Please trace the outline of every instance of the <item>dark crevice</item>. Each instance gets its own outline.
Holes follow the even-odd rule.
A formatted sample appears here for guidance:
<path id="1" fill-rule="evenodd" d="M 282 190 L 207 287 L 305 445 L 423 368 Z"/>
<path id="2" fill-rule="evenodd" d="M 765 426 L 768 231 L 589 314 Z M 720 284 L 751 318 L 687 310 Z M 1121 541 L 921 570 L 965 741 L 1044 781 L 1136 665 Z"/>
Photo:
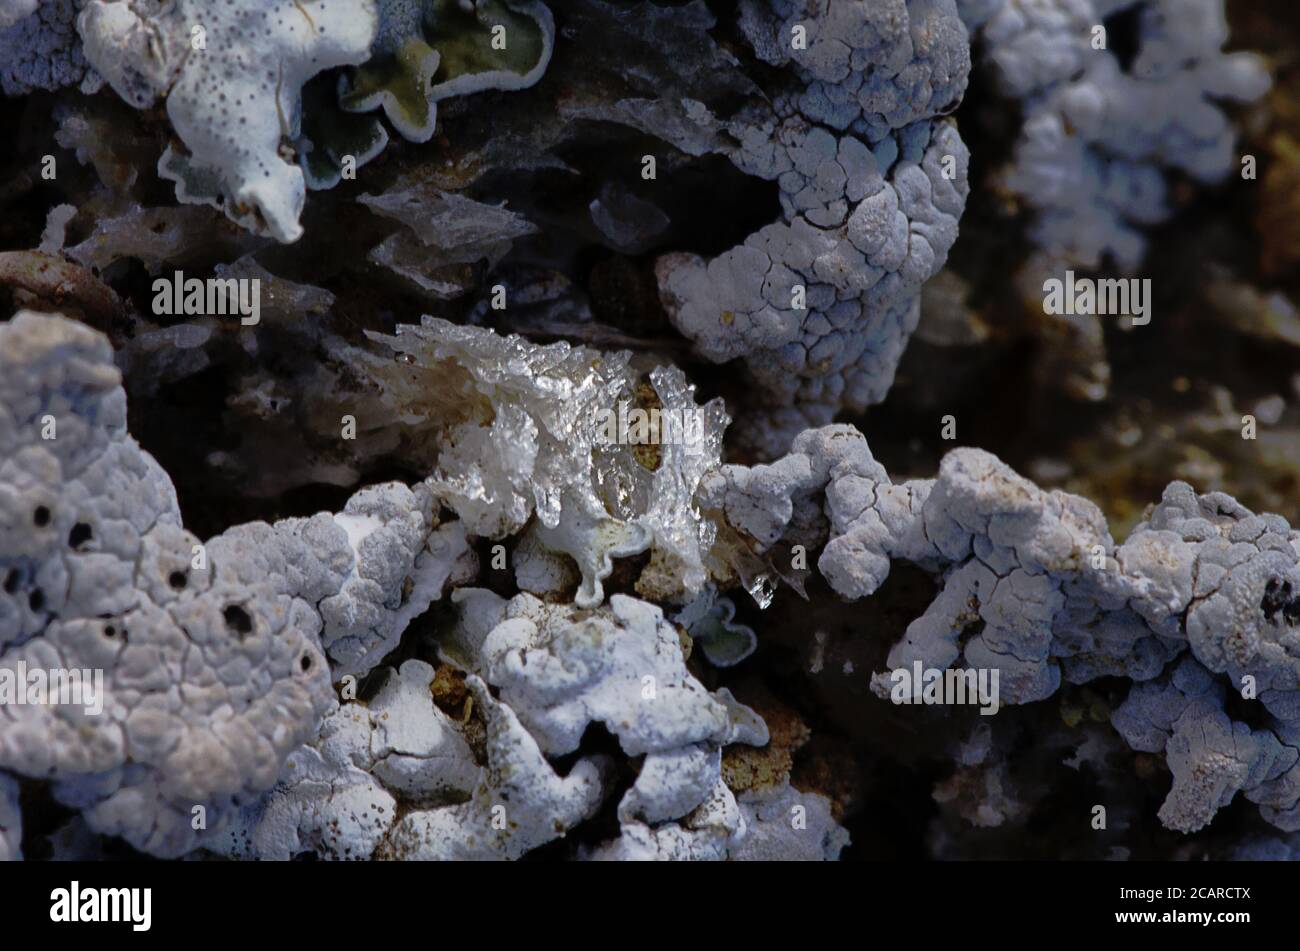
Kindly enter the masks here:
<path id="1" fill-rule="evenodd" d="M 238 605 L 229 605 L 223 611 L 223 617 L 228 628 L 240 639 L 249 634 L 253 631 L 254 623 L 249 613 L 242 607 Z"/>

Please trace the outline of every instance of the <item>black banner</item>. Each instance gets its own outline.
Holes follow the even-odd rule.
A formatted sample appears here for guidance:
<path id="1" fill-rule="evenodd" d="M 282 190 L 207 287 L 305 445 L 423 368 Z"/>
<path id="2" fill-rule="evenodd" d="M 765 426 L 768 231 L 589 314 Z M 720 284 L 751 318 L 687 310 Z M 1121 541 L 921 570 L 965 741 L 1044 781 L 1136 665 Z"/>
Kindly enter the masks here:
<path id="1" fill-rule="evenodd" d="M 1055 935 L 1140 934 L 1147 939 L 1166 935 L 1181 941 L 1193 930 L 1221 939 L 1285 927 L 1293 918 L 1296 870 L 1285 863 L 996 863 L 787 865 L 759 863 L 665 867 L 635 864 L 598 868 L 590 864 L 362 864 L 185 862 L 179 863 L 29 863 L 0 866 L 0 905 L 7 934 L 99 935 L 116 940 L 222 938 L 363 940 L 387 929 L 424 929 L 431 940 L 500 938 L 499 928 L 527 927 L 529 920 L 575 931 L 584 917 L 592 927 L 616 927 L 618 917 L 637 928 L 650 915 L 672 930 L 680 923 L 700 935 L 753 930 L 763 937 L 773 923 L 806 927 L 819 921 L 839 927 L 856 919 L 863 938 L 920 941 L 1004 937 L 1049 927 Z"/>

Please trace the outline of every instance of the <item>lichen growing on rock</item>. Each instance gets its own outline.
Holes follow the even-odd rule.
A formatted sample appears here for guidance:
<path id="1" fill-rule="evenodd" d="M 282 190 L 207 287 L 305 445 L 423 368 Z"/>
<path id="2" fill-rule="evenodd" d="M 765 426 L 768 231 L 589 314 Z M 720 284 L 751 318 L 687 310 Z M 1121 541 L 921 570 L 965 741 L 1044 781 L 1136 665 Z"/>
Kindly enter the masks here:
<path id="1" fill-rule="evenodd" d="M 353 69 L 341 85 L 340 103 L 351 112 L 365 112 L 382 107 L 387 118 L 405 138 L 421 143 L 433 136 L 439 100 L 489 90 L 523 90 L 537 81 L 546 69 L 553 48 L 555 29 L 549 9 L 539 0 L 478 0 L 468 5 L 452 0 L 378 0 L 379 26 L 370 57 L 365 64 Z"/>
<path id="2" fill-rule="evenodd" d="M 300 90 L 310 77 L 333 66 L 363 62 L 376 27 L 373 0 L 312 0 L 308 2 L 249 0 L 217 6 L 185 0 L 137 6 L 127 0 L 90 0 L 77 19 L 88 59 L 123 99 L 140 109 L 165 96 L 169 120 L 186 151 L 168 148 L 159 163 L 159 174 L 176 183 L 179 201 L 215 204 L 241 225 L 288 243 L 300 237 L 305 188 L 302 170 L 282 158 L 281 143 L 295 139 L 301 120 Z"/>
<path id="3" fill-rule="evenodd" d="M 1300 389 L 1294 359 L 1300 336 L 1287 192 L 1300 128 L 1299 32 L 1270 0 L 0 0 L 0 114 L 14 131 L 0 160 L 0 859 L 711 860 L 1294 857 L 1300 824 Z"/>
<path id="4" fill-rule="evenodd" d="M 771 114 L 730 128 L 738 142 L 730 157 L 745 171 L 779 181 L 784 220 L 760 230 L 739 247 L 709 262 L 690 256 L 667 256 L 659 262 L 658 277 L 670 317 L 706 358 L 719 363 L 742 356 L 771 405 L 756 444 L 767 455 L 777 454 L 805 425 L 829 422 L 840 407 L 861 409 L 882 399 L 917 319 L 919 287 L 943 265 L 966 200 L 968 153 L 953 124 L 934 121 L 960 101 L 970 64 L 965 31 L 951 3 L 893 1 L 881 4 L 854 2 L 824 8 L 816 3 L 777 3 L 769 13 L 753 2 L 745 5 L 744 31 L 762 60 L 794 64 L 802 85 L 778 93 Z M 797 29 L 805 30 L 804 44 L 795 45 Z"/>

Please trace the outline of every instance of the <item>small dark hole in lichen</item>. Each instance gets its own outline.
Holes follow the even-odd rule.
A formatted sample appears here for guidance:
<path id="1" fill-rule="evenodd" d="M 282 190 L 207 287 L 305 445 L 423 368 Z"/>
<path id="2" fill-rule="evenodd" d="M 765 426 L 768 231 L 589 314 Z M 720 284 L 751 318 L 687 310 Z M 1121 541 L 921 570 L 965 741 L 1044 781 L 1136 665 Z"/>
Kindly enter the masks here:
<path id="1" fill-rule="evenodd" d="M 3 587 L 7 593 L 12 594 L 16 592 L 21 578 L 20 573 L 17 569 L 11 569 L 6 576 Z"/>
<path id="2" fill-rule="evenodd" d="M 1132 71 L 1142 46 L 1142 15 L 1144 11 L 1137 5 L 1108 16 L 1104 21 L 1106 48 L 1117 58 L 1122 69 L 1126 72 Z"/>
<path id="3" fill-rule="evenodd" d="M 240 605 L 229 605 L 223 611 L 223 616 L 228 627 L 241 638 L 253 631 L 253 619 Z"/>
<path id="4" fill-rule="evenodd" d="M 1292 582 L 1274 577 L 1267 582 L 1260 605 L 1262 611 L 1267 621 L 1274 622 L 1278 613 L 1282 614 L 1283 621 L 1290 626 L 1294 626 L 1300 619 L 1300 596 L 1295 596 Z"/>
<path id="5" fill-rule="evenodd" d="M 185 588 L 187 584 L 187 575 L 180 571 L 173 571 L 168 578 L 168 582 L 171 588 L 177 590 L 181 590 Z"/>
<path id="6" fill-rule="evenodd" d="M 41 611 L 45 603 L 45 597 L 43 591 L 38 588 L 31 592 L 29 596 L 29 604 L 32 611 Z"/>
<path id="7" fill-rule="evenodd" d="M 79 547 L 92 539 L 93 533 L 91 526 L 85 523 L 77 522 L 69 533 L 68 542 L 69 546 L 75 549 Z"/>
<path id="8" fill-rule="evenodd" d="M 50 521 L 51 517 L 51 513 L 48 507 L 44 506 L 39 506 L 34 510 L 33 517 L 33 522 L 38 527 L 45 527 Z"/>
<path id="9" fill-rule="evenodd" d="M 107 625 L 104 630 L 105 636 L 109 638 L 114 638 L 117 632 L 113 625 Z"/>
<path id="10" fill-rule="evenodd" d="M 300 666 L 303 672 L 307 672 L 311 669 L 312 663 L 310 655 L 303 655 L 300 662 Z"/>

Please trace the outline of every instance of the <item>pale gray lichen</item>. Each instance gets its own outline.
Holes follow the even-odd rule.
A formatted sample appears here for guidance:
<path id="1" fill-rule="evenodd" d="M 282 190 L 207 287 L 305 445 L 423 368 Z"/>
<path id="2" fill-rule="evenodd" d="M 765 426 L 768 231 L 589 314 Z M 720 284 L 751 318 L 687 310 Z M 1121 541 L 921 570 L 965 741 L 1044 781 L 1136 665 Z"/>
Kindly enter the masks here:
<path id="1" fill-rule="evenodd" d="M 434 668 L 424 661 L 409 660 L 404 662 L 395 677 L 391 676 L 368 705 L 372 724 L 371 755 L 373 759 L 372 771 L 385 785 L 406 800 L 415 802 L 444 801 L 469 794 L 480 776 L 469 746 L 446 715 L 434 705 L 430 691 L 435 674 Z"/>
<path id="2" fill-rule="evenodd" d="M 720 779 L 708 789 L 707 797 L 679 821 L 655 826 L 634 820 L 624 822 L 618 838 L 593 850 L 583 857 L 599 861 L 722 861 L 744 839 L 748 831 L 744 815 L 728 787 Z"/>
<path id="3" fill-rule="evenodd" d="M 435 670 L 422 660 L 407 660 L 396 673 L 391 670 L 383 686 L 369 702 L 346 702 L 326 717 L 317 740 L 295 752 L 286 764 L 283 779 L 263 800 L 244 810 L 233 824 L 204 843 L 209 850 L 234 857 L 283 860 L 308 851 L 328 859 L 359 860 L 373 858 L 397 825 L 399 802 L 427 806 L 465 799 L 477 786 L 481 772 L 466 741 L 446 715 L 435 706 L 429 689 Z"/>
<path id="4" fill-rule="evenodd" d="M 602 722 L 630 756 L 676 749 L 696 743 L 728 744 L 749 736 L 767 742 L 760 720 L 735 702 L 724 688 L 713 696 L 686 670 L 678 634 L 657 606 L 623 595 L 616 595 L 595 615 L 570 605 L 548 605 L 525 593 L 507 601 L 487 590 L 462 588 L 453 594 L 453 602 L 461 608 L 462 621 L 441 647 L 447 658 L 484 678 L 511 707 L 548 756 L 573 752 L 590 722 Z"/>
<path id="5" fill-rule="evenodd" d="M 22 96 L 37 90 L 55 90 L 76 85 L 83 93 L 94 93 L 104 82 L 86 61 L 75 28 L 75 20 L 83 0 L 4 0 L 0 5 L 0 89 L 6 96 Z"/>
<path id="6" fill-rule="evenodd" d="M 752 466 L 723 465 L 708 473 L 701 483 L 698 495 L 701 505 L 716 518 L 742 533 L 763 551 L 783 540 L 810 549 L 824 544 L 830 524 L 822 497 L 831 483 L 852 476 L 870 480 L 887 479 L 884 468 L 874 459 L 864 437 L 852 426 L 838 424 L 804 431 L 794 440 L 789 454 L 771 463 Z"/>
<path id="7" fill-rule="evenodd" d="M 0 0 L 0 30 L 4 30 L 20 20 L 26 17 L 36 10 L 39 0 Z"/>
<path id="8" fill-rule="evenodd" d="M 335 660 L 334 676 L 368 673 L 395 646 L 404 628 L 440 596 L 449 577 L 467 577 L 477 567 L 460 526 L 448 525 L 434 533 L 433 497 L 425 485 L 410 488 L 400 483 L 387 483 L 358 490 L 339 513 L 320 513 L 308 519 L 289 518 L 268 526 L 264 522 L 238 526 L 209 541 L 208 550 L 217 558 L 225 556 L 237 563 L 228 570 L 239 582 L 251 584 L 263 578 L 288 577 L 288 590 L 310 602 L 322 621 L 319 636 L 329 656 Z"/>
<path id="9" fill-rule="evenodd" d="M 745 3 L 741 24 L 759 56 L 777 64 L 793 63 L 803 85 L 775 96 L 771 116 L 744 115 L 728 124 L 737 145 L 728 154 L 743 171 L 779 182 L 784 220 L 761 229 L 742 245 L 708 262 L 694 255 L 666 255 L 656 266 L 661 294 L 672 321 L 714 363 L 743 357 L 769 409 L 756 429 L 744 433 L 760 451 L 776 456 L 804 426 L 828 423 L 841 406 L 860 410 L 882 399 L 917 319 L 920 287 L 941 268 L 956 237 L 968 190 L 966 149 L 952 123 L 933 121 L 960 101 L 969 69 L 968 39 L 951 0 L 890 0 L 884 3 L 848 2 L 832 6 L 794 0 Z"/>
<path id="10" fill-rule="evenodd" d="M 0 768 L 53 781 L 56 797 L 83 812 L 91 827 L 158 855 L 178 855 L 194 847 L 203 828 L 212 829 L 275 783 L 289 754 L 313 736 L 332 696 L 320 636 L 341 659 L 340 670 L 368 671 L 391 649 L 408 622 L 426 609 L 452 574 L 467 580 L 473 565 L 462 530 L 451 526 L 433 534 L 433 500 L 426 486 L 379 485 L 357 492 L 339 513 L 235 526 L 203 544 L 182 527 L 175 492 L 165 472 L 127 435 L 121 379 L 105 337 L 63 318 L 24 312 L 0 327 L 0 519 L 7 527 L 0 539 L 0 666 L 11 678 L 21 667 L 102 672 L 102 713 L 86 703 L 0 705 Z M 201 807 L 205 822 L 192 822 Z"/>
<path id="11" fill-rule="evenodd" d="M 363 767 L 370 764 L 371 723 L 368 711 L 360 704 L 345 704 L 326 718 L 314 743 L 300 748 L 290 756 L 280 783 L 260 800 L 241 811 L 232 821 L 204 841 L 204 847 L 216 853 L 242 859 L 285 860 L 308 851 L 326 859 L 359 860 L 371 857 L 396 819 L 398 801 Z"/>
<path id="12" fill-rule="evenodd" d="M 1108 257 L 1124 272 L 1133 272 L 1141 262 L 1147 242 L 1141 230 L 1167 220 L 1172 212 L 1165 170 L 1181 172 L 1204 184 L 1220 183 L 1237 164 L 1235 133 L 1219 102 L 1250 102 L 1265 94 L 1271 81 L 1261 59 L 1253 53 L 1221 51 L 1229 36 L 1222 0 L 1003 0 L 963 8 L 972 29 L 979 23 L 984 49 L 1004 93 L 1023 102 L 1024 121 L 1013 162 L 1000 180 L 1035 212 L 1030 234 L 1047 256 L 1039 268 L 1067 266 L 1101 267 Z M 1107 17 L 1131 11 L 1137 19 L 1136 51 L 1130 64 L 1120 62 L 1124 38 L 1107 34 Z"/>
<path id="13" fill-rule="evenodd" d="M 389 575 L 403 579 L 396 587 L 366 586 L 371 594 L 377 593 L 394 604 L 378 606 L 376 623 L 358 637 L 356 624 L 347 621 L 348 612 L 344 612 L 341 624 L 335 625 L 334 630 L 343 632 L 341 640 L 329 641 L 331 627 L 328 623 L 324 637 L 337 675 L 366 672 L 380 659 L 397 647 L 400 637 L 412 620 L 422 614 L 452 586 L 470 581 L 478 572 L 478 560 L 470 546 L 463 522 L 449 522 L 430 532 L 423 546 L 417 553 L 408 572 Z M 364 564 L 372 559 L 361 559 L 359 574 L 368 576 Z M 401 593 L 404 585 L 409 585 L 409 591 Z M 322 614 L 327 610 L 323 602 Z"/>
<path id="14" fill-rule="evenodd" d="M 531 526 L 519 538 L 511 555 L 510 563 L 513 569 L 515 583 L 521 591 L 527 592 L 545 600 L 558 600 L 567 590 L 576 590 L 582 578 L 573 562 L 561 553 L 551 550 L 539 540 L 535 526 Z"/>
<path id="15" fill-rule="evenodd" d="M 1083 499 L 1041 489 L 978 449 L 950 453 L 935 477 L 894 484 L 856 429 L 836 425 L 790 434 L 841 409 L 861 409 L 887 388 L 915 318 L 918 289 L 941 266 L 965 200 L 966 153 L 944 116 L 963 95 L 968 51 L 957 13 L 982 26 L 1005 85 L 1026 100 L 1029 124 L 1015 184 L 1039 211 L 1042 243 L 1068 230 L 1069 254 L 1133 259 L 1137 227 L 1164 214 L 1164 169 L 1209 181 L 1236 159 L 1219 102 L 1261 89 L 1258 62 L 1224 54 L 1220 0 L 740 0 L 734 24 L 717 25 L 705 0 L 669 5 L 575 0 L 557 9 L 559 36 L 538 0 L 92 0 L 81 20 L 92 54 L 133 106 L 166 97 L 179 140 L 158 163 L 184 200 L 223 205 L 234 218 L 283 239 L 299 224 L 290 179 L 297 160 L 314 186 L 383 149 L 388 133 L 374 112 L 337 131 L 305 123 L 300 88 L 335 119 L 342 81 L 349 103 L 373 109 L 394 87 L 385 71 L 398 57 L 404 103 L 392 120 L 413 138 L 428 140 L 438 98 L 497 81 L 482 69 L 488 27 L 505 10 L 544 28 L 506 84 L 535 82 L 559 38 L 556 79 L 527 96 L 473 102 L 443 110 L 462 143 L 395 150 L 359 201 L 323 199 L 372 249 L 329 291 L 277 280 L 247 253 L 265 242 L 222 225 L 213 208 L 143 209 L 156 122 L 67 85 L 96 78 L 67 27 L 85 0 L 0 0 L 0 80 L 54 91 L 56 141 L 93 165 L 52 188 L 41 253 L 65 252 L 113 294 L 136 295 L 139 268 L 261 280 L 272 328 L 226 328 L 209 316 L 165 326 L 116 310 L 107 323 L 120 347 L 58 318 L 22 316 L 0 329 L 0 664 L 97 666 L 106 670 L 105 710 L 0 708 L 0 856 L 16 851 L 19 781 L 25 803 L 44 796 L 83 811 L 68 838 L 109 833 L 155 855 L 179 855 L 197 844 L 243 858 L 515 858 L 553 842 L 550 853 L 584 858 L 835 858 L 848 841 L 834 817 L 853 806 L 836 772 L 842 736 L 820 735 L 795 761 L 797 730 L 761 701 L 786 633 L 738 624 L 732 598 L 738 581 L 763 607 L 799 619 L 802 607 L 770 601 L 778 579 L 800 587 L 798 561 L 811 556 L 831 589 L 880 601 L 858 612 L 813 604 L 818 656 L 797 674 L 832 727 L 874 754 L 907 712 L 868 708 L 848 724 L 829 694 L 879 657 L 870 645 L 832 648 L 848 617 L 875 629 L 897 615 L 886 599 L 932 599 L 887 658 L 888 665 L 997 670 L 1004 702 L 1024 704 L 1060 691 L 1068 769 L 1096 769 L 1109 804 L 1129 775 L 1095 738 L 1162 757 L 1174 780 L 1160 818 L 1172 829 L 1201 829 L 1239 795 L 1283 830 L 1300 827 L 1300 536 L 1279 518 L 1173 482 L 1122 545 Z M 244 441 L 196 458 L 220 475 L 247 478 L 204 513 L 221 519 L 233 497 L 297 510 L 285 484 L 349 495 L 366 471 L 416 472 L 414 485 L 389 483 L 356 491 L 340 511 L 231 527 L 204 544 L 184 530 L 172 482 L 127 433 L 119 374 L 139 376 L 139 390 L 165 398 L 163 388 L 210 368 Z M 661 177 L 690 188 L 701 171 L 723 197 L 768 195 L 782 218 L 711 262 L 674 254 L 658 258 L 658 288 L 643 264 L 622 257 L 695 238 L 699 215 L 634 176 L 643 134 L 673 147 L 659 154 Z M 684 370 L 662 364 L 681 339 L 661 340 L 663 302 L 699 355 L 744 361 L 764 416 L 740 433 L 740 459 L 788 453 L 765 465 L 722 465 L 720 400 L 699 407 Z M 956 760 L 967 772 L 934 788 L 944 819 L 1015 826 L 1034 807 L 995 741 L 973 736 Z M 381 289 L 361 328 L 393 327 L 411 289 L 471 326 L 431 320 L 373 337 L 343 336 L 374 276 L 392 285 Z M 607 438 L 609 413 L 697 414 L 696 440 Z M 236 192 L 263 170 L 238 163 L 220 122 L 257 119 L 254 151 L 279 178 L 240 207 Z M 1133 67 L 1080 36 L 1113 12 L 1134 12 L 1140 46 Z M 612 343 L 627 354 L 506 337 L 483 326 Z M 509 555 L 492 592 L 461 588 L 475 576 L 478 556 Z M 511 303 L 455 302 L 480 281 L 485 261 Z M 767 726 L 723 686 L 732 685 L 773 723 L 772 751 L 730 749 L 767 741 Z M 301 251 L 258 257 L 289 275 L 306 273 Z M 997 722 L 1055 724 L 1058 704 Z M 725 247 L 726 221 L 698 231 L 700 246 Z M 360 441 L 337 439 L 339 412 L 355 413 Z M 339 241 L 316 244 L 330 267 L 347 263 Z M 1061 180 L 1083 186 L 1057 209 L 1051 190 Z M 26 172 L 0 198 L 14 203 L 35 183 Z M 324 43 L 312 30 L 346 23 L 349 37 Z M 595 243 L 601 252 L 588 280 L 574 279 Z M 1141 790 L 1111 813 L 1119 833 Z M 583 183 L 593 154 L 615 164 Z M 170 440 L 145 413 L 141 438 Z M 22 55 L 2 56 L 15 29 Z"/>
<path id="16" fill-rule="evenodd" d="M 453 596 L 461 611 L 460 623 L 439 644 L 444 657 L 489 682 L 545 755 L 564 755 L 575 751 L 591 723 L 602 723 L 628 756 L 644 756 L 637 779 L 619 803 L 620 838 L 606 847 L 613 854 L 652 848 L 668 857 L 721 857 L 745 832 L 734 799 L 721 779 L 721 747 L 734 743 L 766 745 L 769 735 L 761 719 L 723 688 L 711 694 L 686 670 L 680 636 L 656 606 L 619 594 L 597 612 L 582 611 L 569 605 L 547 605 L 524 593 L 508 601 L 484 589 L 462 589 Z"/>
<path id="17" fill-rule="evenodd" d="M 22 312 L 0 328 L 0 457 L 0 576 L 0 664 L 12 677 L 19 667 L 102 672 L 102 713 L 88 703 L 0 705 L 0 767 L 53 782 L 57 797 L 82 811 L 92 827 L 160 855 L 178 855 L 194 847 L 193 810 L 202 806 L 210 823 L 269 787 L 288 753 L 311 734 L 328 694 L 328 670 L 317 641 L 320 619 L 286 577 L 237 581 L 232 572 L 247 550 L 228 560 L 210 545 L 207 552 L 181 527 L 175 492 L 165 472 L 125 433 L 125 397 L 108 343 L 99 333 L 59 317 Z"/>
<path id="18" fill-rule="evenodd" d="M 1111 718 L 1116 728 L 1133 749 L 1164 754 L 1173 777 L 1173 785 L 1158 815 L 1167 827 L 1186 833 L 1201 829 L 1240 792 L 1261 805 L 1265 818 L 1289 832 L 1300 828 L 1300 812 L 1295 807 L 1300 795 L 1300 751 L 1295 746 L 1300 734 L 1294 724 L 1280 724 L 1271 729 L 1256 729 L 1232 719 L 1224 710 L 1225 687 L 1192 658 L 1185 658 L 1159 683 L 1138 683 Z"/>
<path id="19" fill-rule="evenodd" d="M 747 826 L 747 835 L 731 850 L 730 859 L 744 861 L 835 861 L 850 841 L 848 832 L 834 820 L 829 800 L 819 794 L 802 792 L 787 784 L 774 790 L 748 791 L 739 796 L 738 802 Z"/>
<path id="20" fill-rule="evenodd" d="M 485 860 L 518 858 L 528 851 L 564 835 L 571 828 L 594 815 L 612 782 L 611 765 L 605 756 L 581 757 L 563 777 L 548 763 L 535 738 L 525 729 L 509 706 L 496 700 L 479 677 L 471 676 L 465 680 L 485 718 L 487 767 L 468 801 L 431 810 L 416 810 L 404 815 L 394 829 L 382 856 L 408 860 Z"/>
<path id="21" fill-rule="evenodd" d="M 296 139 L 301 119 L 300 96 L 303 84 L 315 74 L 332 67 L 364 61 L 377 25 L 373 0 L 242 0 L 222 5 L 180 0 L 169 3 L 90 0 L 77 21 L 87 57 L 126 102 L 143 109 L 165 95 L 169 120 L 189 153 L 184 155 L 170 147 L 159 162 L 159 174 L 177 183 L 180 201 L 214 203 L 244 227 L 289 243 L 302 235 L 299 219 L 305 198 L 303 170 L 283 158 L 282 143 Z"/>
<path id="22" fill-rule="evenodd" d="M 1047 698 L 1065 681 L 1078 684 L 1108 675 L 1153 682 L 1180 655 L 1185 658 L 1168 686 L 1138 686 L 1116 724 L 1136 748 L 1164 752 L 1175 775 L 1175 790 L 1161 819 L 1184 832 L 1202 827 L 1239 790 L 1261 805 L 1264 817 L 1285 830 L 1300 824 L 1300 771 L 1293 773 L 1300 720 L 1300 664 L 1294 658 L 1300 607 L 1300 536 L 1278 515 L 1255 515 L 1221 492 L 1199 496 L 1185 483 L 1175 482 L 1121 546 L 1113 541 L 1099 508 L 1077 495 L 1042 490 L 981 449 L 957 449 L 945 455 L 938 478 L 893 484 L 871 458 L 864 441 L 845 426 L 801 435 L 792 454 L 767 467 L 721 469 L 714 507 L 736 526 L 767 542 L 791 530 L 796 504 L 810 488 L 823 490 L 827 540 L 817 566 L 839 595 L 857 599 L 877 592 L 895 561 L 907 561 L 933 573 L 941 584 L 937 596 L 888 654 L 888 670 L 872 679 L 877 694 L 891 696 L 894 670 L 931 669 L 997 670 L 1001 703 L 1021 704 Z M 1253 730 L 1224 713 L 1224 690 L 1246 690 L 1267 710 L 1268 729 Z"/>
<path id="23" fill-rule="evenodd" d="M 583 756 L 561 776 L 547 758 L 574 754 L 591 724 L 600 722 L 618 739 L 625 755 L 643 757 L 636 780 L 617 806 L 621 835 L 602 852 L 650 857 L 647 842 L 664 858 L 723 858 L 745 835 L 740 809 L 721 778 L 721 748 L 729 743 L 766 744 L 764 723 L 723 688 L 711 695 L 686 670 L 680 636 L 655 606 L 619 594 L 597 612 L 543 603 L 525 594 L 508 601 L 484 589 L 460 589 L 453 596 L 460 618 L 437 642 L 443 658 L 467 671 L 466 685 L 485 731 L 485 766 L 476 766 L 461 729 L 434 706 L 429 690 L 435 671 L 423 661 L 408 660 L 369 703 L 347 702 L 326 719 L 319 739 L 291 756 L 281 783 L 265 800 L 244 810 L 235 824 L 206 843 L 213 850 L 242 857 L 285 858 L 308 849 L 328 858 L 510 859 L 553 840 L 594 815 L 613 788 L 614 765 L 607 756 Z"/>

